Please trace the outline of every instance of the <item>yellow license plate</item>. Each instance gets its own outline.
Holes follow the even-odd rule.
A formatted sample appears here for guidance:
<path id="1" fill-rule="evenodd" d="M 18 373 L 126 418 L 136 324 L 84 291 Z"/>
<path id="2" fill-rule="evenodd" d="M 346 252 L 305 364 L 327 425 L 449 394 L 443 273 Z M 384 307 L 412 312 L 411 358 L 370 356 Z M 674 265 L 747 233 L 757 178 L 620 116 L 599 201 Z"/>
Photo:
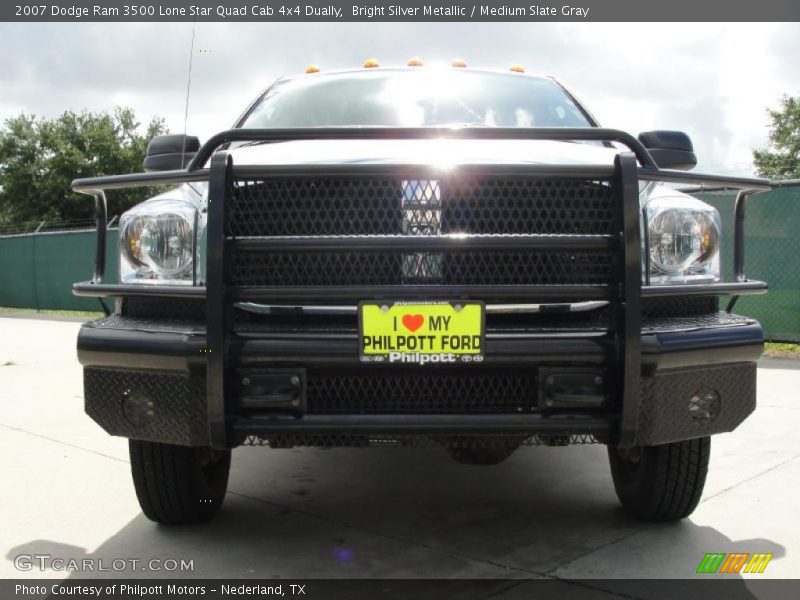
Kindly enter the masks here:
<path id="1" fill-rule="evenodd" d="M 475 302 L 433 302 L 429 303 L 411 302 L 378 303 L 365 301 L 359 305 L 360 361 L 365 362 L 426 364 L 471 363 L 484 361 L 484 304 Z"/>

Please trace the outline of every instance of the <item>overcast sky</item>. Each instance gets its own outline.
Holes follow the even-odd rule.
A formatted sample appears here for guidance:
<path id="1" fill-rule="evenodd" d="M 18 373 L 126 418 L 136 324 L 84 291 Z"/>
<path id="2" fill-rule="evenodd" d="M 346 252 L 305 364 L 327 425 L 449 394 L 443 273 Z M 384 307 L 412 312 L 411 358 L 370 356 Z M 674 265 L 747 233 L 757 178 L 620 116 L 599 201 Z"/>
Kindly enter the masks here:
<path id="1" fill-rule="evenodd" d="M 351 68 L 374 56 L 384 65 L 401 65 L 414 55 L 429 61 L 464 57 L 471 66 L 504 69 L 512 63 L 521 63 L 531 72 L 553 75 L 569 86 L 603 125 L 635 133 L 656 128 L 685 130 L 693 138 L 701 166 L 718 172 L 751 173 L 751 148 L 765 144 L 768 126 L 767 107 L 776 106 L 782 94 L 800 94 L 800 24 L 405 24 L 362 23 L 344 24 L 287 24 L 197 23 L 187 130 L 203 139 L 229 126 L 256 94 L 278 76 L 299 73 L 310 63 L 326 69 Z M 165 117 L 172 132 L 182 132 L 192 24 L 1 23 L 0 28 L 0 120 L 23 111 L 51 117 L 65 110 L 108 110 L 119 104 L 133 107 L 142 122 L 154 115 Z"/>

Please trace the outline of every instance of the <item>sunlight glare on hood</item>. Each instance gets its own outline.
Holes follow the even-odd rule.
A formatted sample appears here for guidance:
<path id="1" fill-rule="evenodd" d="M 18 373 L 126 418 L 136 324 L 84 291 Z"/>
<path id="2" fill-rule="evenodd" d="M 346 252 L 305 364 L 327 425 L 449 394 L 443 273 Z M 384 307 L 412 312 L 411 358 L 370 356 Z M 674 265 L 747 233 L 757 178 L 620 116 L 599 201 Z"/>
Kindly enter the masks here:
<path id="1" fill-rule="evenodd" d="M 406 78 L 389 79 L 380 97 L 388 104 L 392 104 L 396 107 L 397 115 L 400 126 L 409 127 L 425 126 L 425 107 L 421 105 L 422 101 L 434 102 L 447 99 L 451 101 L 476 87 L 478 80 L 471 78 L 452 76 L 452 68 L 444 64 L 436 62 L 419 74 L 421 82 L 418 78 L 414 85 L 409 85 Z M 481 123 L 486 119 L 480 118 Z"/>

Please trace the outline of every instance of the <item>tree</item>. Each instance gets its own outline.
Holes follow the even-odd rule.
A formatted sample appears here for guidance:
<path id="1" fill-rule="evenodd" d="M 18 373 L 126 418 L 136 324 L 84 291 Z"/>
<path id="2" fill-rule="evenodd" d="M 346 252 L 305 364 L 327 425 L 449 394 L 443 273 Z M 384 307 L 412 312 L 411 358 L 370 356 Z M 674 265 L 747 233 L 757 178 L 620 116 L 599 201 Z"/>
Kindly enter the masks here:
<path id="1" fill-rule="evenodd" d="M 152 119 L 143 134 L 131 108 L 117 107 L 112 113 L 66 112 L 54 119 L 44 119 L 23 113 L 8 119 L 0 133 L 0 224 L 17 224 L 28 222 L 91 219 L 94 214 L 94 205 L 89 197 L 69 191 L 70 183 L 74 178 L 140 172 L 147 145 L 152 137 L 167 132 L 163 119 L 157 117 Z M 119 214 L 151 194 L 153 189 L 138 188 L 129 190 L 109 191 L 109 215 Z"/>
<path id="2" fill-rule="evenodd" d="M 769 110 L 771 125 L 769 134 L 770 148 L 753 150 L 754 162 L 759 176 L 774 179 L 789 179 L 800 178 L 800 97 L 783 96 L 779 110 Z"/>

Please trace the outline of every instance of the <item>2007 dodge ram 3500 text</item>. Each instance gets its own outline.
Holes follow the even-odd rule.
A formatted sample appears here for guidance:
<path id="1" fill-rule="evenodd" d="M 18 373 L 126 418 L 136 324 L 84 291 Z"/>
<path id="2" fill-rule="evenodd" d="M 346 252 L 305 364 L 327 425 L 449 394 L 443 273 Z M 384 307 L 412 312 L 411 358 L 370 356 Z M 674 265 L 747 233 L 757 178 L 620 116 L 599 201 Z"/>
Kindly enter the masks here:
<path id="1" fill-rule="evenodd" d="M 100 297 L 108 316 L 82 325 L 77 346 L 84 373 L 86 412 L 109 433 L 129 438 L 134 487 L 145 515 L 160 523 L 194 523 L 211 519 L 220 509 L 226 490 L 232 448 L 243 444 L 295 446 L 439 445 L 461 462 L 493 465 L 524 444 L 606 443 L 615 487 L 622 505 L 640 519 L 671 520 L 689 516 L 701 496 L 708 466 L 711 434 L 734 430 L 755 408 L 756 365 L 764 343 L 759 323 L 731 312 L 737 296 L 765 292 L 767 284 L 744 277 L 743 219 L 746 197 L 769 187 L 764 180 L 693 174 L 696 159 L 688 136 L 676 131 L 654 131 L 637 137 L 601 127 L 573 95 L 551 78 L 454 66 L 386 68 L 368 68 L 279 79 L 251 104 L 234 126 L 200 145 L 196 137 L 169 135 L 151 140 L 142 173 L 75 180 L 73 189 L 95 197 L 98 246 L 93 280 L 74 285 L 75 294 Z M 153 185 L 173 187 L 126 212 L 119 221 L 120 283 L 104 283 L 106 232 L 105 190 Z M 722 240 L 718 211 L 679 189 L 679 183 L 739 189 L 734 240 Z M 720 246 L 735 245 L 735 282 L 721 281 Z"/>

